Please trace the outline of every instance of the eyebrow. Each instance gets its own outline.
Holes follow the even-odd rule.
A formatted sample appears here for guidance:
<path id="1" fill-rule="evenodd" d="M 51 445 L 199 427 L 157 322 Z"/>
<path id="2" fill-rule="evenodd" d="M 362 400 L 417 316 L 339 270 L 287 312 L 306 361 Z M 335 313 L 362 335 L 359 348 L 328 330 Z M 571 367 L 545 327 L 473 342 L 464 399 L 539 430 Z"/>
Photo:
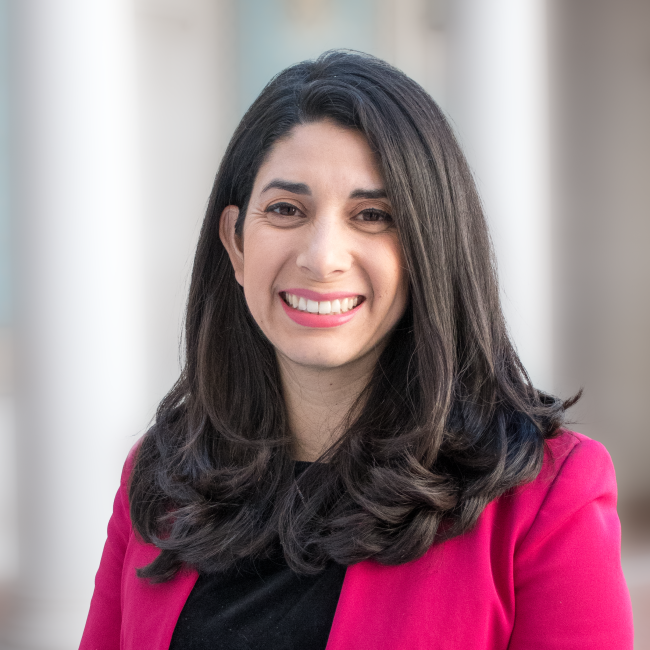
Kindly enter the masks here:
<path id="1" fill-rule="evenodd" d="M 270 182 L 262 189 L 262 193 L 272 189 L 278 189 L 300 195 L 311 195 L 311 191 L 308 185 L 304 183 L 294 182 L 279 179 L 275 179 Z M 356 189 L 350 193 L 350 199 L 382 199 L 387 198 L 387 192 L 383 189 Z"/>
<path id="2" fill-rule="evenodd" d="M 279 179 L 274 179 L 263 188 L 262 193 L 263 193 L 271 189 L 278 189 L 301 195 L 311 195 L 311 190 L 306 184 L 287 181 Z"/>
<path id="3" fill-rule="evenodd" d="M 387 192 L 383 189 L 368 190 L 366 189 L 355 189 L 350 195 L 350 199 L 380 199 L 387 198 Z"/>

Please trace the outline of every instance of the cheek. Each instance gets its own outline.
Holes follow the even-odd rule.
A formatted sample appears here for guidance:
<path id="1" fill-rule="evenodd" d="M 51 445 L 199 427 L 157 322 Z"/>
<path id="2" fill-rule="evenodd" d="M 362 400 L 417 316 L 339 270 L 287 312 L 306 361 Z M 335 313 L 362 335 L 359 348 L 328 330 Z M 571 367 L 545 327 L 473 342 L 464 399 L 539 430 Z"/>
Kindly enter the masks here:
<path id="1" fill-rule="evenodd" d="M 407 302 L 408 284 L 408 279 L 400 243 L 396 240 L 388 242 L 376 252 L 373 258 L 373 266 L 376 272 L 378 280 L 377 290 L 381 293 L 383 298 L 400 307 Z"/>
<path id="2" fill-rule="evenodd" d="M 284 247 L 275 242 L 272 237 L 263 237 L 256 233 L 244 239 L 244 292 L 251 312 L 255 314 L 266 305 L 269 299 L 273 294 L 275 283 L 281 270 L 286 262 L 286 256 L 283 252 Z"/>

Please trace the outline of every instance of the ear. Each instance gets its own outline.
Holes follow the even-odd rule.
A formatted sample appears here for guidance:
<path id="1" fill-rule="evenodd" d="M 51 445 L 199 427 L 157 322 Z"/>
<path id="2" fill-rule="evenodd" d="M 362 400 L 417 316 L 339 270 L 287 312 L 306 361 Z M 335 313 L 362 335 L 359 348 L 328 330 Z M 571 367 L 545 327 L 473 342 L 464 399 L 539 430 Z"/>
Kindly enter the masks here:
<path id="1" fill-rule="evenodd" d="M 235 273 L 235 277 L 238 283 L 243 286 L 244 278 L 244 267 L 243 244 L 242 238 L 235 233 L 235 226 L 239 213 L 239 209 L 233 205 L 229 205 L 223 211 L 220 218 L 219 231 L 220 238 L 228 254 Z"/>

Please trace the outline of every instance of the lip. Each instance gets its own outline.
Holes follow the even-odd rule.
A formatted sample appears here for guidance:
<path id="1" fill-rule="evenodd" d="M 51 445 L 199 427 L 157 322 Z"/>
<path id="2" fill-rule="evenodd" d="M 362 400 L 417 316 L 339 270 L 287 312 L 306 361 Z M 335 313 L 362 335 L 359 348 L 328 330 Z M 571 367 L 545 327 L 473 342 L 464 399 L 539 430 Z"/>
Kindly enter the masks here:
<path id="1" fill-rule="evenodd" d="M 302 326 L 312 328 L 328 328 L 340 326 L 350 321 L 364 305 L 365 300 L 352 309 L 344 313 L 338 314 L 321 315 L 299 310 L 289 306 L 279 293 L 278 298 L 285 312 L 293 321 Z M 330 294 L 318 294 L 314 292 L 308 292 L 310 296 L 306 295 L 305 290 L 299 290 L 304 293 L 297 293 L 298 290 L 287 290 L 287 292 L 314 300 L 311 296 L 336 296 L 330 299 L 337 299 L 340 295 Z M 360 294 L 339 294 L 343 297 L 349 297 L 358 295 Z M 331 298 L 320 297 L 320 300 L 327 300 Z"/>
<path id="2" fill-rule="evenodd" d="M 306 289 L 296 288 L 290 288 L 288 289 L 284 289 L 279 293 L 287 293 L 315 301 L 331 301 L 336 299 L 351 298 L 362 296 L 362 294 L 347 292 L 340 292 L 320 293 Z"/>

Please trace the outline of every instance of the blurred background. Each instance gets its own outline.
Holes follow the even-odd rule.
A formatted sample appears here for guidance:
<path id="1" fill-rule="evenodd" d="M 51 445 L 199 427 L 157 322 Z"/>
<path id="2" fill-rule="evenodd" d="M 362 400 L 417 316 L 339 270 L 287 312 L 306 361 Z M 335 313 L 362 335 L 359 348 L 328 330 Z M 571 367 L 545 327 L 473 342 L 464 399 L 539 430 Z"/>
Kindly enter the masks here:
<path id="1" fill-rule="evenodd" d="M 584 386 L 584 397 L 572 412 L 575 429 L 603 442 L 613 457 L 618 479 L 624 568 L 634 603 L 637 650 L 650 649 L 650 427 L 646 409 L 650 386 L 650 43 L 649 0 L 88 0 L 0 0 L 0 649 L 62 650 L 78 647 L 123 460 L 179 373 L 182 313 L 196 238 L 218 162 L 236 123 L 269 78 L 285 66 L 335 47 L 358 49 L 384 58 L 420 82 L 445 109 L 466 151 L 484 199 L 498 256 L 505 308 L 515 342 L 538 387 L 567 397 Z"/>

